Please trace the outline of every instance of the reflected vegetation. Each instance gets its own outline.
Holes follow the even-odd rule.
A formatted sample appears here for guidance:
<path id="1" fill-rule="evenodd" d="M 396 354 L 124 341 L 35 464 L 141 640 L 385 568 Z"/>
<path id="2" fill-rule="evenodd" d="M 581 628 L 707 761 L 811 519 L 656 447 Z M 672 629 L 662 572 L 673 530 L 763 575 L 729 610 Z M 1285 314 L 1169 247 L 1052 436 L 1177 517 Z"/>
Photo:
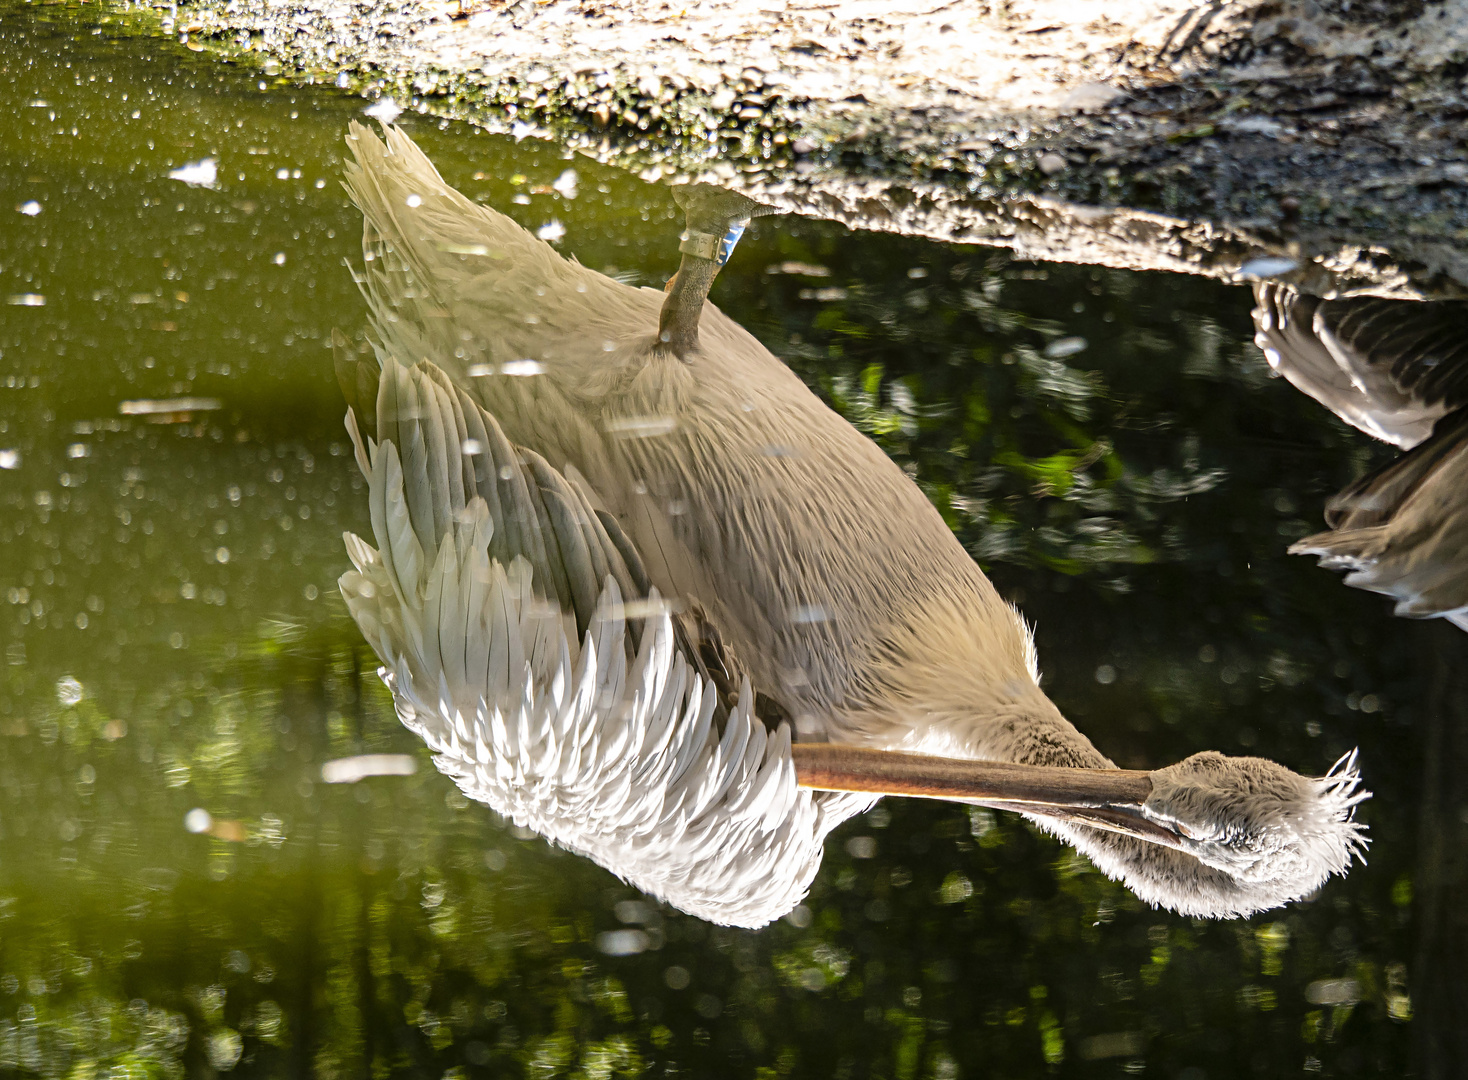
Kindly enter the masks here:
<path id="1" fill-rule="evenodd" d="M 590 863 L 559 852 L 451 791 L 398 721 L 336 591 L 342 530 L 371 531 L 327 350 L 331 328 L 363 325 L 366 311 L 341 263 L 359 252 L 360 218 L 338 189 L 341 137 L 361 102 L 249 80 L 165 44 L 92 35 L 91 13 L 10 6 L 0 21 L 0 100 L 15 122 L 0 128 L 0 296 L 24 298 L 0 310 L 0 884 L 0 1072 L 57 1076 L 122 1067 L 138 1074 L 459 1075 L 1108 1076 L 1129 1068 L 1170 1076 L 1371 1075 L 1399 1069 L 1414 1037 L 1432 1054 L 1452 1052 L 1462 953 L 1462 634 L 1440 621 L 1411 625 L 1282 549 L 1316 530 L 1325 499 L 1394 455 L 1277 379 L 1251 342 L 1250 293 L 1209 281 L 1024 263 L 1002 252 L 851 233 L 818 222 L 756 219 L 712 294 L 913 477 L 1000 589 L 1037 623 L 1047 693 L 1124 767 L 1152 768 L 1207 745 L 1320 770 L 1358 744 L 1377 798 L 1361 809 L 1375 839 L 1370 864 L 1316 898 L 1252 920 L 1210 924 L 1157 913 L 1024 822 L 978 809 L 890 799 L 836 831 L 804 905 L 763 932 L 720 929 L 655 904 Z M 558 224 L 561 250 L 624 281 L 660 287 L 676 267 L 669 243 L 683 219 L 669 192 L 536 144 L 425 125 L 410 129 L 452 184 L 535 230 Z M 373 753 L 413 755 L 417 773 L 324 784 L 324 762 Z M 214 157 L 217 187 L 191 186 L 169 172 Z"/>

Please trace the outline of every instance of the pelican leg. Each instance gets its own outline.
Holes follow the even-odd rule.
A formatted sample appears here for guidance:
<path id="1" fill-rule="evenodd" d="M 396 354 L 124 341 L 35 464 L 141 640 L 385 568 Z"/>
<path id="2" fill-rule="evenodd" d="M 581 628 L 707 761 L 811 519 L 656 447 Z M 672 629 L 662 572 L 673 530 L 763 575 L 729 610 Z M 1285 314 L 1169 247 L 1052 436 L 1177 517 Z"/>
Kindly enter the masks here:
<path id="1" fill-rule="evenodd" d="M 659 341 L 682 360 L 698 345 L 698 330 L 702 309 L 719 269 L 726 262 L 751 218 L 773 211 L 737 193 L 706 184 L 695 184 L 675 189 L 674 198 L 686 212 L 686 227 L 680 237 L 679 249 L 682 254 L 679 269 L 668 285 L 667 297 L 660 313 Z"/>

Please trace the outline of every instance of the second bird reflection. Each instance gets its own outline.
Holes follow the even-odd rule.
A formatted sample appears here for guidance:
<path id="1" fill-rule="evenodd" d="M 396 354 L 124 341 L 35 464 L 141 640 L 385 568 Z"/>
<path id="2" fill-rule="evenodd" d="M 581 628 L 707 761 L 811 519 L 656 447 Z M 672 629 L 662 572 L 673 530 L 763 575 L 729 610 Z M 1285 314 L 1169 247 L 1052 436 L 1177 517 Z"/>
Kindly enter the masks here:
<path id="1" fill-rule="evenodd" d="M 507 218 L 452 191 L 409 138 L 389 126 L 385 142 L 354 124 L 346 185 L 365 216 L 363 288 L 372 310 L 375 357 L 337 356 L 359 465 L 369 481 L 375 547 L 349 536 L 354 571 L 341 579 L 349 608 L 380 658 L 400 716 L 465 792 L 684 910 L 717 922 L 757 927 L 791 910 L 811 885 L 829 831 L 886 792 L 952 797 L 1019 811 L 1070 843 L 1149 902 L 1191 915 L 1241 916 L 1304 896 L 1347 867 L 1362 844 L 1354 761 L 1314 779 L 1265 760 L 1203 753 L 1155 773 L 1119 771 L 1040 691 L 1032 639 L 915 484 L 878 447 L 818 400 L 783 363 L 704 298 L 753 204 L 726 193 L 688 191 L 682 265 L 667 294 L 628 287 L 565 259 Z"/>

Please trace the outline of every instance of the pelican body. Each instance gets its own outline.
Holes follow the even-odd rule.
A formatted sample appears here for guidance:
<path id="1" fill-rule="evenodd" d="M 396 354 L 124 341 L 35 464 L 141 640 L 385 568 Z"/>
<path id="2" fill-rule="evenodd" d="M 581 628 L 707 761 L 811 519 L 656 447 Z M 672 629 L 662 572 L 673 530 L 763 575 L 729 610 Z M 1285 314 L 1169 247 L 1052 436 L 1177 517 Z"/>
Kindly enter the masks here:
<path id="1" fill-rule="evenodd" d="M 1040 691 L 1032 638 L 914 483 L 880 449 L 817 399 L 786 365 L 704 298 L 717 266 L 692 223 L 670 294 L 628 287 L 562 257 L 507 218 L 452 191 L 404 133 L 388 126 L 384 141 L 353 124 L 345 186 L 365 215 L 363 289 L 371 309 L 375 357 L 338 356 L 359 463 L 369 480 L 376 547 L 349 536 L 355 571 L 342 578 L 348 605 L 381 659 L 402 720 L 422 736 L 464 790 L 675 905 L 713 921 L 758 927 L 792 908 L 810 886 L 827 833 L 887 789 L 965 798 L 1023 810 L 1149 902 L 1193 915 L 1240 916 L 1305 895 L 1348 866 L 1361 841 L 1353 761 L 1320 778 L 1301 777 L 1269 761 L 1204 753 L 1155 773 L 1121 773 Z M 1024 784 L 956 789 L 851 782 L 851 769 L 898 763 L 900 754 L 952 763 L 991 762 L 1026 773 Z"/>

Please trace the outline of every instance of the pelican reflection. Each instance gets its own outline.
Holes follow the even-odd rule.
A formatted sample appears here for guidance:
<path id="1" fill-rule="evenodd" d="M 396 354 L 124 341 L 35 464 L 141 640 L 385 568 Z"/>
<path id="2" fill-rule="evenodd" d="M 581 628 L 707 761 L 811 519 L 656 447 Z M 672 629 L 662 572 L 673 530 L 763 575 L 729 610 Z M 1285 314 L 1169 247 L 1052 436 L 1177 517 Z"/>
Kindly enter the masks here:
<path id="1" fill-rule="evenodd" d="M 1384 467 L 1360 479 L 1328 501 L 1325 516 L 1330 529 L 1292 544 L 1291 553 L 1317 555 L 1322 566 L 1348 570 L 1346 584 L 1396 598 L 1396 615 L 1445 618 L 1468 630 L 1468 302 L 1418 302 L 1367 297 L 1324 300 L 1279 284 L 1256 285 L 1256 340 L 1274 369 L 1351 425 L 1408 452 Z"/>
<path id="2" fill-rule="evenodd" d="M 709 190 L 684 192 L 683 262 L 667 293 L 629 287 L 563 258 L 510 220 L 452 191 L 403 132 L 387 126 L 384 141 L 354 124 L 346 185 L 365 217 L 363 290 L 371 306 L 374 354 L 337 353 L 358 463 L 369 482 L 374 546 L 350 535 L 343 595 L 380 659 L 400 716 L 465 792 L 684 910 L 717 922 L 757 927 L 791 909 L 810 887 L 827 833 L 885 792 L 962 799 L 1019 811 L 1077 848 L 1148 902 L 1191 915 L 1240 916 L 1306 895 L 1348 867 L 1362 843 L 1354 760 L 1312 779 L 1265 760 L 1201 753 L 1155 773 L 1119 771 L 1041 692 L 1029 628 L 999 596 L 913 481 L 705 296 L 753 204 Z"/>

